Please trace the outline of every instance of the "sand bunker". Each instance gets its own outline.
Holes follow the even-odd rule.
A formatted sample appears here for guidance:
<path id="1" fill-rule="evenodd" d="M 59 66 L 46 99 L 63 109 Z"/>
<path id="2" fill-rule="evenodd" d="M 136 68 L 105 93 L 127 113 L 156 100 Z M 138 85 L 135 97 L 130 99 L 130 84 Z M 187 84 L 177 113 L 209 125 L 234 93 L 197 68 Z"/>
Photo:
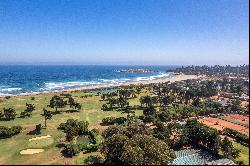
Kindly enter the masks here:
<path id="1" fill-rule="evenodd" d="M 49 135 L 45 135 L 47 136 L 42 136 L 29 139 L 29 141 L 33 141 L 43 139 L 44 139 L 52 137 Z"/>
<path id="2" fill-rule="evenodd" d="M 39 153 L 44 151 L 44 149 L 25 149 L 27 150 L 22 150 L 20 153 L 20 154 L 25 155 L 27 155 Z"/>

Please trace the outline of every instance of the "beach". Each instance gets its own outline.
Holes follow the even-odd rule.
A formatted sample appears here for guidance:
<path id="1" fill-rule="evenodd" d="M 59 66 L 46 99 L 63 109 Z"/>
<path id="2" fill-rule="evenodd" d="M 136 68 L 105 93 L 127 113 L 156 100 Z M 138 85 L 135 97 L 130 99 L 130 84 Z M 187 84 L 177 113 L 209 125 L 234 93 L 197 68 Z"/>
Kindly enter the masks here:
<path id="1" fill-rule="evenodd" d="M 176 76 L 165 78 L 161 78 L 153 80 L 144 80 L 133 82 L 127 82 L 122 84 L 112 85 L 104 85 L 88 86 L 84 86 L 76 88 L 71 88 L 67 89 L 57 90 L 42 92 L 25 93 L 19 94 L 0 94 L 0 97 L 11 96 L 31 96 L 35 95 L 51 93 L 51 94 L 66 93 L 75 91 L 90 90 L 100 89 L 107 88 L 112 88 L 121 86 L 125 86 L 134 85 L 134 86 L 145 85 L 154 83 L 158 83 L 171 82 L 176 82 L 191 79 L 200 79 L 206 77 L 202 75 L 199 76 L 195 75 L 176 74 L 174 75 Z"/>

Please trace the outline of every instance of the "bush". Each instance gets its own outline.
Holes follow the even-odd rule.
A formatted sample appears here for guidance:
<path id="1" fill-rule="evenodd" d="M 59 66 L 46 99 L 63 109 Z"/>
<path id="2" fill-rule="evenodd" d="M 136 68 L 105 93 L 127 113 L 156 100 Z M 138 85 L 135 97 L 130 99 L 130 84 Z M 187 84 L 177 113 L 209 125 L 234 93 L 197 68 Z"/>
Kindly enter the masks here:
<path id="1" fill-rule="evenodd" d="M 154 123 L 156 119 L 155 116 L 151 115 L 149 115 L 145 116 L 145 118 L 143 120 L 143 122 L 148 123 L 152 123 L 150 122 Z"/>
<path id="2" fill-rule="evenodd" d="M 107 118 L 103 118 L 102 121 L 103 125 L 113 125 L 115 123 L 115 119 L 117 118 L 113 117 L 105 117 Z"/>
<path id="3" fill-rule="evenodd" d="M 235 130 L 228 128 L 224 128 L 222 132 L 222 134 L 235 138 L 237 142 L 242 143 L 250 144 L 249 143 L 249 137 Z"/>
<path id="4" fill-rule="evenodd" d="M 102 137 L 101 135 L 92 131 L 90 131 L 89 134 L 90 137 L 92 141 L 90 141 L 94 144 L 90 144 L 88 145 L 83 149 L 87 150 L 88 153 L 91 152 L 97 151 L 102 143 L 103 138 Z"/>
<path id="5" fill-rule="evenodd" d="M 84 135 L 88 134 L 89 130 L 88 132 L 88 125 L 89 125 L 88 121 L 80 121 L 78 124 L 79 131 L 78 132 L 79 135 Z"/>
<path id="6" fill-rule="evenodd" d="M 2 118 L 6 120 L 11 120 L 15 119 L 16 115 L 16 111 L 12 108 L 3 108 L 3 115 L 1 112 L 1 118 Z"/>
<path id="7" fill-rule="evenodd" d="M 101 110 L 106 111 L 111 111 L 111 110 L 108 106 L 107 104 L 103 104 Z"/>
<path id="8" fill-rule="evenodd" d="M 35 97 L 31 97 L 31 100 L 35 100 Z"/>
<path id="9" fill-rule="evenodd" d="M 91 138 L 88 136 L 78 136 L 77 139 L 77 143 L 79 147 L 79 148 L 81 151 L 84 150 L 91 141 Z"/>
<path id="10" fill-rule="evenodd" d="M 70 143 L 66 145 L 64 150 L 63 153 L 67 156 L 71 157 L 76 155 L 79 154 L 80 150 L 78 145 L 76 144 Z"/>
<path id="11" fill-rule="evenodd" d="M 115 120 L 117 124 L 122 124 L 126 122 L 128 120 L 126 118 L 122 117 L 117 117 L 119 118 L 115 118 L 117 119 Z"/>
<path id="12" fill-rule="evenodd" d="M 122 124 L 126 122 L 128 120 L 126 118 L 122 117 L 114 118 L 116 117 L 107 117 L 103 119 L 102 120 L 102 124 L 105 125 L 114 125 L 115 123 L 120 124 Z"/>
<path id="13" fill-rule="evenodd" d="M 69 141 L 73 140 L 74 136 L 80 135 L 84 135 L 88 134 L 88 127 L 89 123 L 86 121 L 82 121 L 78 122 L 78 120 L 70 119 L 68 119 L 66 123 L 61 123 L 58 128 L 59 130 L 63 130 L 66 135 L 66 139 Z"/>
<path id="14" fill-rule="evenodd" d="M 88 153 L 94 152 L 98 150 L 100 146 L 101 145 L 95 144 L 90 144 L 88 145 L 84 148 L 87 152 Z"/>
<path id="15" fill-rule="evenodd" d="M 66 123 L 61 123 L 57 129 L 60 130 L 65 130 L 66 126 Z"/>
<path id="16" fill-rule="evenodd" d="M 13 126 L 9 128 L 4 126 L 0 126 L 0 139 L 3 138 L 7 138 L 12 137 L 12 136 L 20 133 L 22 129 L 22 127 L 20 126 Z"/>
<path id="17" fill-rule="evenodd" d="M 10 96 L 5 96 L 5 99 L 10 99 L 12 97 Z"/>
<path id="18" fill-rule="evenodd" d="M 89 165 L 98 165 L 103 164 L 104 160 L 102 157 L 97 155 L 98 156 L 91 156 L 93 155 L 89 156 L 84 160 L 84 164 Z"/>

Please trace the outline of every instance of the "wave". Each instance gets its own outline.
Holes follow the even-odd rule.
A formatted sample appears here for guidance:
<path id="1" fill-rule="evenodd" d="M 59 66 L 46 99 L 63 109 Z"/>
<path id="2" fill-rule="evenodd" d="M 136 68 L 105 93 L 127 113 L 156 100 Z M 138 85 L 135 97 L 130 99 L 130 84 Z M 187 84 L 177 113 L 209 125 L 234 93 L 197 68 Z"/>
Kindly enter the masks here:
<path id="1" fill-rule="evenodd" d="M 3 92 L 8 92 L 19 91 L 23 89 L 21 88 L 10 88 L 2 86 L 1 88 L 0 86 L 0 90 L 1 94 Z"/>
<path id="2" fill-rule="evenodd" d="M 144 77 L 126 78 L 107 79 L 99 79 L 96 81 L 86 81 L 80 82 L 82 81 L 72 82 L 51 82 L 45 83 L 45 87 L 41 88 L 40 87 L 40 91 L 45 91 L 58 90 L 66 89 L 75 88 L 83 86 L 89 86 L 108 85 L 121 85 L 125 83 L 132 82 L 145 81 L 158 79 L 163 78 L 170 77 L 170 74 L 166 73 L 159 73 L 161 74 L 150 76 Z"/>
<path id="3" fill-rule="evenodd" d="M 63 89 L 77 87 L 83 86 L 87 86 L 102 85 L 101 83 L 92 81 L 90 82 L 53 82 L 45 83 L 45 88 L 40 88 L 40 90 L 48 90 Z"/>

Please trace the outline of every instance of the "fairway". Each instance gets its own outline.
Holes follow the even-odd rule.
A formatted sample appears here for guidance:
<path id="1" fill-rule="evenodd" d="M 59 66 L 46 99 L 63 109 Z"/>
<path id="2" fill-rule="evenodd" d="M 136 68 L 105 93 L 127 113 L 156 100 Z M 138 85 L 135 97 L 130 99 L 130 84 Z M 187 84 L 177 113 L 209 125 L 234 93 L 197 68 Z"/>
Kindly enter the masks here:
<path id="1" fill-rule="evenodd" d="M 102 119 L 106 117 L 116 117 L 127 116 L 117 111 L 102 111 L 101 108 L 102 104 L 106 102 L 102 101 L 101 100 L 100 96 L 96 96 L 96 93 L 86 92 L 71 92 L 72 96 L 77 102 L 81 103 L 82 107 L 78 112 L 69 113 L 63 112 L 72 108 L 68 107 L 64 108 L 61 113 L 53 116 L 51 120 L 47 120 L 47 128 L 41 130 L 41 135 L 30 135 L 29 133 L 34 130 L 36 125 L 40 124 L 44 125 L 44 117 L 40 115 L 43 113 L 42 109 L 45 108 L 51 111 L 55 111 L 47 106 L 49 101 L 54 94 L 46 94 L 32 95 L 36 98 L 33 100 L 31 100 L 31 96 L 21 96 L 11 97 L 10 99 L 2 98 L 0 104 L 0 109 L 11 107 L 15 109 L 18 114 L 16 120 L 4 121 L 0 121 L 0 126 L 9 126 L 20 125 L 24 128 L 21 133 L 10 138 L 0 140 L 0 164 L 59 164 L 72 163 L 70 164 L 79 163 L 84 158 L 85 154 L 81 154 L 72 158 L 66 159 L 61 155 L 61 148 L 55 146 L 60 143 L 60 139 L 64 136 L 63 132 L 57 129 L 60 123 L 63 123 L 70 119 L 86 120 L 90 123 L 89 126 L 90 129 L 97 128 L 101 129 L 106 127 L 100 126 Z M 31 103 L 35 105 L 35 111 L 33 111 L 31 117 L 19 118 L 19 114 L 26 108 L 26 103 Z M 36 154 L 30 155 L 22 155 L 19 153 L 23 150 L 30 149 L 43 149 L 44 151 Z M 130 100 L 131 105 L 139 105 L 139 97 Z M 136 110 L 135 113 L 138 116 L 142 114 L 142 110 Z M 89 95 L 90 97 L 85 98 L 84 95 Z M 145 95 L 145 93 L 141 93 L 141 95 Z"/>
<path id="2" fill-rule="evenodd" d="M 28 146 L 30 148 L 44 148 L 49 146 L 53 144 L 54 143 L 54 139 L 52 138 L 46 138 L 42 139 L 29 141 Z"/>

